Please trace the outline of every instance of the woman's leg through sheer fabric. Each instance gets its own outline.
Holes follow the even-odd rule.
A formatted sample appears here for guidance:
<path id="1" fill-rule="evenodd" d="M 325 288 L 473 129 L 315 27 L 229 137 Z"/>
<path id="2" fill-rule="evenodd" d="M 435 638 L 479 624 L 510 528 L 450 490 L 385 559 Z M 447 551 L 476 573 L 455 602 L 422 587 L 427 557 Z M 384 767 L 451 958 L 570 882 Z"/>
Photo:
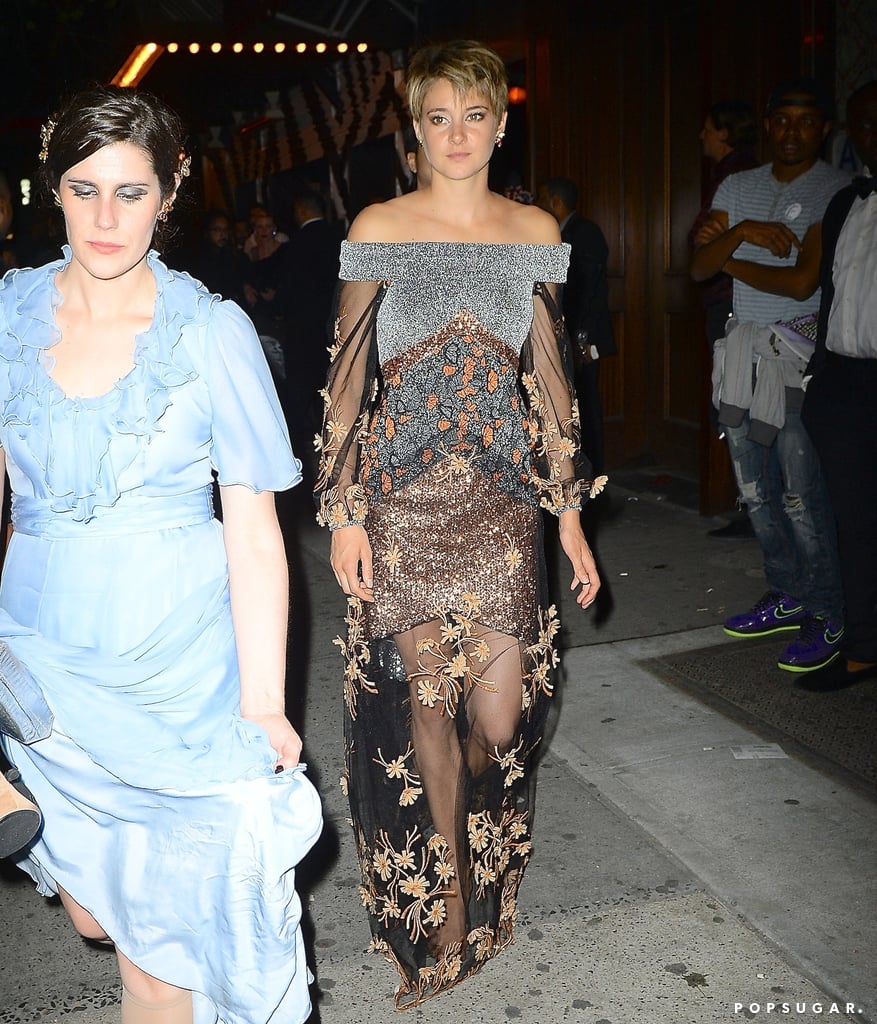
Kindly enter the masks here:
<path id="1" fill-rule="evenodd" d="M 472 866 L 468 855 L 470 815 L 473 804 L 484 804 L 479 795 L 484 779 L 512 752 L 522 713 L 522 653 L 517 639 L 468 620 L 463 626 L 460 621 L 443 617 L 413 628 L 394 637 L 408 678 L 411 718 L 411 738 L 415 759 L 435 831 L 446 839 L 454 875 L 444 890 L 445 917 L 429 943 L 437 955 L 452 943 L 465 941 L 470 925 L 466 914 L 472 887 Z"/>

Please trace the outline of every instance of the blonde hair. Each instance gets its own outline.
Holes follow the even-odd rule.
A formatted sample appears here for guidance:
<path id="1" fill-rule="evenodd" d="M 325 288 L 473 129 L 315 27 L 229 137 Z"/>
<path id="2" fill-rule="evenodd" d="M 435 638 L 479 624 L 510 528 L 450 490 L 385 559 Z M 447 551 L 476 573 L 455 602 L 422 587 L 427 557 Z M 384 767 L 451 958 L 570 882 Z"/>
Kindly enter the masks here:
<path id="1" fill-rule="evenodd" d="M 410 113 L 415 122 L 420 120 L 424 98 L 430 86 L 438 79 L 446 79 L 460 97 L 474 92 L 485 97 L 493 113 L 499 119 L 508 106 L 508 81 L 504 63 L 496 52 L 474 40 L 459 40 L 451 42 L 429 45 L 421 48 L 411 57 L 406 76 L 406 91 Z"/>

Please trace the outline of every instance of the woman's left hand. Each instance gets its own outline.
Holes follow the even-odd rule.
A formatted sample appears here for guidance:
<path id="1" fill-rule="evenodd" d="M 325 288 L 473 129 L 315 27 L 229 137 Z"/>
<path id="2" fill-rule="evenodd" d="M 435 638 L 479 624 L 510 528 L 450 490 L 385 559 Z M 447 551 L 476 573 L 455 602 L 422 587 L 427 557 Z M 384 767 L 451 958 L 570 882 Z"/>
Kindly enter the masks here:
<path id="1" fill-rule="evenodd" d="M 574 573 L 570 587 L 573 591 L 581 584 L 581 590 L 575 599 L 582 608 L 588 608 L 594 601 L 601 585 L 594 558 L 581 527 L 580 515 L 577 510 L 569 510 L 560 514 L 559 535 L 562 548 L 569 559 Z"/>
<path id="2" fill-rule="evenodd" d="M 278 759 L 275 765 L 275 772 L 296 766 L 300 761 L 302 746 L 301 738 L 283 714 L 278 712 L 258 715 L 243 715 L 247 719 L 262 727 L 268 735 L 269 741 L 277 754 Z"/>

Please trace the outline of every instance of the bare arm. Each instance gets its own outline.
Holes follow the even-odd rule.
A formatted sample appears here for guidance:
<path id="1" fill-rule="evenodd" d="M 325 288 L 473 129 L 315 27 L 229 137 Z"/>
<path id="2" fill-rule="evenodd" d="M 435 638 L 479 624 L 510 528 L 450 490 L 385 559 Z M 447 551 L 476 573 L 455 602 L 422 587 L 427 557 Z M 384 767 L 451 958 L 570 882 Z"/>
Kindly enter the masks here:
<path id="1" fill-rule="evenodd" d="M 284 544 L 276 514 L 273 492 L 255 493 L 241 484 L 221 487 L 225 546 L 229 565 L 230 595 L 241 682 L 241 714 L 264 728 L 278 756 L 278 765 L 289 767 L 299 763 L 302 741 L 285 717 L 285 674 L 288 615 L 288 571 Z"/>
<path id="2" fill-rule="evenodd" d="M 776 256 L 787 257 L 793 248 L 800 249 L 801 245 L 794 233 L 782 223 L 744 220 L 729 228 L 727 211 L 714 209 L 695 237 L 695 248 L 690 269 L 692 278 L 696 281 L 704 281 L 723 271 L 737 277 L 728 265 L 739 245 L 745 242 L 767 249 Z M 786 271 L 794 268 L 771 268 Z"/>
<path id="3" fill-rule="evenodd" d="M 723 269 L 731 276 L 760 291 L 792 298 L 800 302 L 809 298 L 818 287 L 821 256 L 821 224 L 815 223 L 809 228 L 800 247 L 795 265 L 782 267 L 768 266 L 749 261 L 730 258 Z"/>

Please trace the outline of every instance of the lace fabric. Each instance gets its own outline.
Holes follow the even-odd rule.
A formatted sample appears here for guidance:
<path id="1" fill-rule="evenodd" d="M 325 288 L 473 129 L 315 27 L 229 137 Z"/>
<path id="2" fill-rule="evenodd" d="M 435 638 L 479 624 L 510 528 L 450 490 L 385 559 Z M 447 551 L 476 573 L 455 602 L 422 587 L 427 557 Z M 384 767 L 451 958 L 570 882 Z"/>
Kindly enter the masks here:
<path id="1" fill-rule="evenodd" d="M 554 514 L 580 507 L 592 484 L 590 468 L 581 452 L 578 410 L 572 385 L 572 351 L 559 308 L 559 285 L 555 282 L 529 282 L 526 305 L 517 297 L 519 316 L 530 324 L 526 332 L 504 321 L 509 338 L 498 337 L 487 325 L 493 318 L 450 306 L 459 272 L 448 281 L 442 326 L 429 336 L 414 339 L 403 353 L 393 344 L 388 360 L 379 356 L 379 321 L 383 302 L 398 284 L 391 279 L 340 283 L 330 373 L 324 395 L 325 409 L 323 433 L 316 443 L 321 455 L 317 485 L 318 522 L 332 529 L 365 522 L 368 505 L 378 495 L 411 481 L 438 456 L 480 461 L 501 488 L 526 501 L 536 502 Z M 500 246 L 508 262 L 507 271 L 520 277 L 513 250 L 547 247 Z M 398 331 L 398 315 L 389 321 L 390 330 Z M 525 338 L 519 350 L 514 347 L 520 334 Z M 497 254 L 491 253 L 494 274 Z"/>

